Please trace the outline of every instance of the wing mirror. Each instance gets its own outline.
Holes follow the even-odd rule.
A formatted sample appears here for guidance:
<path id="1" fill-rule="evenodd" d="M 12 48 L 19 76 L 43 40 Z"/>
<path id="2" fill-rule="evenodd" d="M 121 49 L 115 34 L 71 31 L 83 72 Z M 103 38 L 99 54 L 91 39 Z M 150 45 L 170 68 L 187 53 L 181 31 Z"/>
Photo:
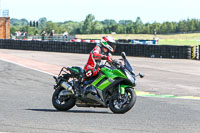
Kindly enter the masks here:
<path id="1" fill-rule="evenodd" d="M 139 73 L 140 78 L 143 78 L 144 76 L 144 74 Z"/>

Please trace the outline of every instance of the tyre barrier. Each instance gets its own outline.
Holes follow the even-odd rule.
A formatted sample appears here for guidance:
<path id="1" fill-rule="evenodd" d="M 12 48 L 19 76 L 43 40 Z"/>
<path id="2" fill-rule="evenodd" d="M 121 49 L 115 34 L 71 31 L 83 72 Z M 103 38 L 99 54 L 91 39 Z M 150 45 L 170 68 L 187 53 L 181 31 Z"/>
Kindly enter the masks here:
<path id="1" fill-rule="evenodd" d="M 200 61 L 200 44 L 198 47 L 198 51 L 197 56 Z"/>
<path id="2" fill-rule="evenodd" d="M 192 59 L 198 59 L 196 60 L 200 59 L 199 56 L 199 46 L 192 46 Z"/>
<path id="3" fill-rule="evenodd" d="M 192 47 L 190 46 L 178 46 L 160 45 L 145 45 L 137 44 L 133 45 L 127 44 L 117 44 L 117 48 L 115 53 L 116 55 L 120 55 L 121 51 L 125 51 L 128 56 L 148 57 L 157 58 L 168 58 L 185 59 L 190 59 L 192 58 L 191 53 L 192 55 Z"/>
<path id="4" fill-rule="evenodd" d="M 87 54 L 93 49 L 96 44 L 97 43 L 77 42 L 70 42 L 50 41 L 44 41 L 30 40 L 32 41 L 24 40 L 0 40 L 0 48 L 3 49 L 9 49 L 26 50 L 43 51 L 56 52 L 77 53 Z M 135 45 L 127 44 L 122 44 L 118 43 L 114 55 L 120 55 L 122 51 L 126 52 L 127 56 L 145 57 L 158 58 L 166 58 L 187 59 L 192 59 L 192 47 L 190 46 L 181 46 L 161 45 L 151 45 L 133 44 Z"/>

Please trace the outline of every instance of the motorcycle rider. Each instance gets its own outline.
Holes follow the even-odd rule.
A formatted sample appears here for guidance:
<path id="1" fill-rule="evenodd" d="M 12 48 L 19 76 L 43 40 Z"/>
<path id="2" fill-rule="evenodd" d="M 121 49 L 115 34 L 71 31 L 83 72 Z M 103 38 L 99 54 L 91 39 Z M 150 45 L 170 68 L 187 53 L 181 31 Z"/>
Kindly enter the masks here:
<path id="1" fill-rule="evenodd" d="M 84 80 L 90 78 L 90 79 L 94 77 L 99 73 L 100 69 L 99 67 L 101 63 L 101 60 L 107 60 L 108 62 L 112 62 L 112 54 L 110 53 L 114 53 L 115 43 L 115 41 L 113 37 L 109 36 L 105 36 L 100 40 L 100 44 L 97 44 L 94 48 L 90 53 L 88 61 L 84 68 L 85 72 L 85 76 Z"/>
<path id="2" fill-rule="evenodd" d="M 88 61 L 84 68 L 85 74 L 83 79 L 82 82 L 84 86 L 88 84 L 93 81 L 95 76 L 97 76 L 100 70 L 100 66 L 102 63 L 103 65 L 102 60 L 105 60 L 109 62 L 112 62 L 112 53 L 114 53 L 116 45 L 116 43 L 113 37 L 109 36 L 105 36 L 101 38 L 100 43 L 96 45 L 92 51 L 90 53 Z M 86 87 L 81 90 L 82 92 L 82 94 L 86 94 L 88 92 L 95 92 L 94 88 L 88 87 Z"/>

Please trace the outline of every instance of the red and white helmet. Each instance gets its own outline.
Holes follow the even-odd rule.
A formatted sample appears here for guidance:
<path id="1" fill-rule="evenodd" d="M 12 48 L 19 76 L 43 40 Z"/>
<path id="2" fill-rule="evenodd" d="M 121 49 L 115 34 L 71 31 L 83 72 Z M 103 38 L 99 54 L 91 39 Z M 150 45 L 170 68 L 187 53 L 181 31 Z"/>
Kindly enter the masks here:
<path id="1" fill-rule="evenodd" d="M 106 48 L 111 52 L 114 53 L 116 47 L 116 43 L 113 37 L 109 36 L 106 36 L 102 37 L 102 38 L 100 42 L 101 45 Z"/>

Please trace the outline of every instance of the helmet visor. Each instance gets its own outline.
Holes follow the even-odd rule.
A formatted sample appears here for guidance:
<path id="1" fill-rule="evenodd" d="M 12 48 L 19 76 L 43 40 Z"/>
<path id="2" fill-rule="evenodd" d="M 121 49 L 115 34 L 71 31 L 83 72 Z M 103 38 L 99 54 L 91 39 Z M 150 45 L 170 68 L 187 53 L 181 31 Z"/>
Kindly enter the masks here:
<path id="1" fill-rule="evenodd" d="M 115 50 L 116 48 L 116 44 L 117 43 L 113 42 L 108 41 L 107 43 Z"/>

